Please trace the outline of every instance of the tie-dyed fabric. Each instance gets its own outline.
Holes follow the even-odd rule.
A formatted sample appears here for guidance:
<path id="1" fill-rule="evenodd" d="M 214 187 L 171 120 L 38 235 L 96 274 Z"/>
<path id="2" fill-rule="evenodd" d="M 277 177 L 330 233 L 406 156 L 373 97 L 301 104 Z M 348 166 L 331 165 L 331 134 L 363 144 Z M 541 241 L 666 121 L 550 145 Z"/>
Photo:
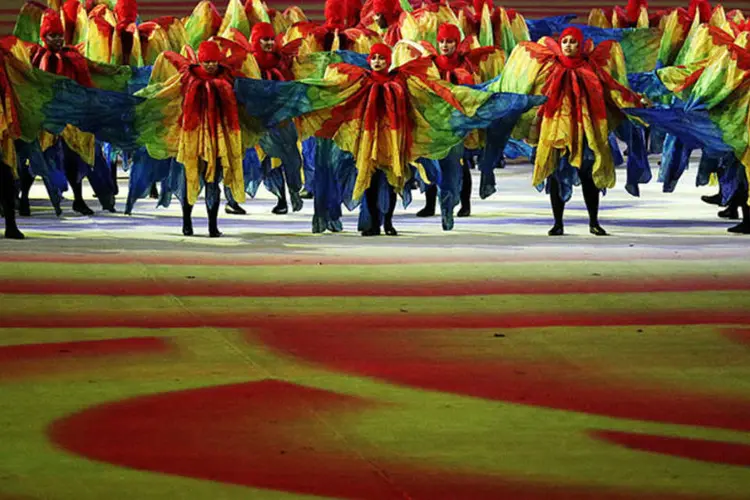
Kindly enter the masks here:
<path id="1" fill-rule="evenodd" d="M 353 196 L 357 199 L 363 194 L 376 170 L 383 169 L 390 184 L 400 192 L 410 176 L 409 164 L 421 157 L 437 159 L 445 157 L 473 129 L 484 128 L 501 117 L 515 117 L 544 101 L 541 97 L 487 93 L 440 81 L 431 60 L 421 57 L 385 75 L 347 64 L 332 64 L 321 79 L 310 79 L 297 82 L 261 82 L 243 79 L 236 82 L 237 95 L 250 113 L 269 127 L 294 117 L 299 117 L 298 129 L 302 138 L 313 136 L 333 139 L 340 148 L 355 155 L 358 174 Z"/>
<path id="2" fill-rule="evenodd" d="M 201 188 L 201 178 L 208 182 L 214 182 L 220 164 L 223 171 L 224 184 L 230 189 L 235 200 L 241 203 L 245 198 L 242 162 L 246 149 L 255 143 L 247 133 L 243 134 L 240 113 L 233 89 L 234 78 L 240 74 L 230 67 L 223 64 L 215 75 L 210 75 L 195 61 L 167 51 L 164 56 L 173 64 L 177 71 L 163 81 L 155 81 L 136 95 L 146 99 L 137 106 L 135 127 L 138 145 L 145 147 L 150 157 L 156 160 L 165 160 L 172 158 L 184 166 L 187 185 L 187 199 L 189 204 L 195 204 Z"/>
<path id="3" fill-rule="evenodd" d="M 14 140 L 20 139 L 27 142 L 34 142 L 43 129 L 53 134 L 61 134 L 69 124 L 85 132 L 93 133 L 101 140 L 123 147 L 133 147 L 132 136 L 127 132 L 133 125 L 133 107 L 138 100 L 125 94 L 84 87 L 72 80 L 34 68 L 29 58 L 29 53 L 23 42 L 13 36 L 0 39 L 0 96 L 4 105 L 0 108 L 0 145 L 3 162 L 15 169 L 17 159 Z"/>
<path id="4" fill-rule="evenodd" d="M 585 147 L 589 147 L 594 154 L 592 174 L 595 185 L 601 189 L 615 187 L 615 166 L 608 139 L 610 134 L 625 117 L 621 109 L 640 106 L 640 97 L 629 89 L 622 51 L 617 43 L 609 41 L 596 46 L 589 40 L 583 45 L 581 58 L 571 59 L 564 57 L 557 41 L 544 37 L 539 43 L 522 42 L 508 60 L 502 77 L 489 88 L 510 92 L 545 95 L 549 100 L 537 111 L 526 114 L 515 133 L 518 138 L 528 138 L 537 148 L 532 182 L 536 186 L 541 184 L 554 173 L 563 157 L 567 157 L 570 164 L 578 169 L 582 164 Z"/>

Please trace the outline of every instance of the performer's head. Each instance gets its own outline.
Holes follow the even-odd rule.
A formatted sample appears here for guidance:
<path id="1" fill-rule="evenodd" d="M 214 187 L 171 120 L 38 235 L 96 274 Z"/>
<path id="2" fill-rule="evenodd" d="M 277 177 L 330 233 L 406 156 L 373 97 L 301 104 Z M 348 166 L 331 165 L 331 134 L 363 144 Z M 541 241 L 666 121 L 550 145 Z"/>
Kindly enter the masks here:
<path id="1" fill-rule="evenodd" d="M 391 64 L 392 58 L 392 50 L 388 45 L 381 43 L 377 43 L 372 46 L 368 58 L 368 62 L 372 71 L 382 73 L 387 72 Z"/>
<path id="2" fill-rule="evenodd" d="M 639 16 L 642 7 L 648 8 L 648 4 L 647 0 L 628 0 L 626 7 L 626 12 L 629 22 L 636 22 Z"/>
<path id="3" fill-rule="evenodd" d="M 700 22 L 703 23 L 707 22 L 710 20 L 712 13 L 710 2 L 707 0 L 691 0 L 688 11 L 689 16 L 692 22 L 696 15 L 700 15 Z"/>
<path id="4" fill-rule="evenodd" d="M 51 9 L 47 9 L 42 16 L 40 31 L 40 37 L 47 47 L 50 50 L 54 52 L 61 50 L 64 45 L 64 29 L 60 18 L 57 12 Z"/>
<path id="5" fill-rule="evenodd" d="M 118 23 L 135 23 L 138 15 L 136 0 L 118 0 L 114 8 L 114 12 L 117 19 Z"/>
<path id="6" fill-rule="evenodd" d="M 461 34 L 459 29 L 456 25 L 448 23 L 444 23 L 439 26 L 437 37 L 438 45 L 438 50 L 441 55 L 450 57 L 455 53 L 461 38 Z"/>
<path id="7" fill-rule="evenodd" d="M 327 25 L 340 28 L 345 27 L 346 11 L 346 7 L 343 0 L 326 0 L 324 7 L 324 15 Z"/>
<path id="8" fill-rule="evenodd" d="M 254 24 L 251 34 L 251 44 L 253 52 L 273 52 L 275 47 L 275 34 L 272 24 L 265 22 Z"/>
<path id="9" fill-rule="evenodd" d="M 473 0 L 473 5 L 476 16 L 480 16 L 482 13 L 484 5 L 487 5 L 491 14 L 494 9 L 493 0 Z"/>
<path id="10" fill-rule="evenodd" d="M 570 58 L 579 57 L 584 39 L 582 31 L 575 27 L 568 27 L 560 34 L 559 42 L 563 55 Z"/>
<path id="11" fill-rule="evenodd" d="M 360 23 L 360 16 L 362 8 L 362 4 L 361 0 L 344 0 L 345 4 L 345 18 L 344 23 L 346 27 L 353 27 Z"/>
<path id="12" fill-rule="evenodd" d="M 374 0 L 372 9 L 373 13 L 372 20 L 382 29 L 384 29 L 398 20 L 399 12 L 399 7 L 395 0 Z"/>
<path id="13" fill-rule="evenodd" d="M 199 45 L 198 52 L 198 59 L 200 64 L 207 73 L 213 75 L 219 70 L 219 64 L 223 59 L 223 55 L 219 46 L 215 41 L 204 41 Z"/>

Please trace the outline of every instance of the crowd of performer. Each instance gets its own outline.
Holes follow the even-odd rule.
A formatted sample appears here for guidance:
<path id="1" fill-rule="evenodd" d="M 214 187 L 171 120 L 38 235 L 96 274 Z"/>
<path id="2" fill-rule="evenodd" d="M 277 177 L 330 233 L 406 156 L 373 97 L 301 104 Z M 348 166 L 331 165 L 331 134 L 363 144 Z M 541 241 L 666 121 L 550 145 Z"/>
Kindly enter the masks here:
<path id="1" fill-rule="evenodd" d="M 48 5 L 29 0 L 20 11 L 13 35 L 0 38 L 0 197 L 6 238 L 23 239 L 15 215 L 32 216 L 28 191 L 39 176 L 59 216 L 63 191 L 72 190 L 74 212 L 94 215 L 82 195 L 82 179 L 86 177 L 104 211 L 116 212 L 118 167 L 129 171 L 124 213 L 131 214 L 138 199 L 150 197 L 167 207 L 174 194 L 182 206 L 184 236 L 193 235 L 192 210 L 203 190 L 211 237 L 222 236 L 217 222 L 223 192 L 226 213 L 244 215 L 242 204 L 262 187 L 276 195 L 275 215 L 300 210 L 305 200 L 313 204 L 312 232 L 342 231 L 342 208 L 359 211 L 358 231 L 364 236 L 398 235 L 392 219 L 399 196 L 406 207 L 416 192 L 423 192 L 427 203 L 414 215 L 427 218 L 439 214 L 444 231 L 454 228 L 454 218 L 471 216 L 472 169 L 479 170 L 479 197 L 503 196 L 494 174 L 510 158 L 527 157 L 533 165 L 530 184 L 549 195 L 554 220 L 549 236 L 565 234 L 563 213 L 576 185 L 582 189 L 592 235 L 607 235 L 598 218 L 601 193 L 616 186 L 616 167 L 624 164 L 624 189 L 639 197 L 639 186 L 652 180 L 651 162 L 658 163 L 663 192 L 674 191 L 694 152 L 701 154 L 695 183 L 718 185 L 718 193 L 702 201 L 724 207 L 718 217 L 742 220 L 728 231 L 750 235 L 748 181 L 750 163 L 750 22 L 740 10 L 728 11 L 705 0 L 689 0 L 685 7 L 664 11 L 649 9 L 646 0 L 628 0 L 626 6 L 592 10 L 586 23 L 577 23 L 574 15 L 532 20 L 488 0 L 366 0 L 326 0 L 323 22 L 310 21 L 298 6 L 275 11 L 260 0 L 229 0 L 223 15 L 210 0 L 201 0 L 187 18 L 167 17 L 141 21 L 135 0 L 48 0 Z"/>

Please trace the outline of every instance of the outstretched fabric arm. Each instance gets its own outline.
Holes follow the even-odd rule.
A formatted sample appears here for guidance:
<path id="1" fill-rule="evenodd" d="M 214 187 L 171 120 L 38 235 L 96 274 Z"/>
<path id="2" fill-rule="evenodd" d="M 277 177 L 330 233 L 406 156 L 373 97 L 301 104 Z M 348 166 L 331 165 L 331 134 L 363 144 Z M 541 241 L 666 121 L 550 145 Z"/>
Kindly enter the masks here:
<path id="1" fill-rule="evenodd" d="M 92 133 L 99 139 L 125 149 L 133 149 L 135 142 L 133 131 L 134 106 L 141 100 L 122 93 L 83 87 L 72 80 L 34 68 L 28 59 L 28 55 L 21 42 L 13 36 L 2 40 L 0 50 L 7 54 L 5 67 L 9 82 L 17 98 L 18 112 L 22 139 L 29 142 L 34 141 L 43 129 L 55 134 L 60 134 L 67 125 L 72 125 L 85 132 Z"/>

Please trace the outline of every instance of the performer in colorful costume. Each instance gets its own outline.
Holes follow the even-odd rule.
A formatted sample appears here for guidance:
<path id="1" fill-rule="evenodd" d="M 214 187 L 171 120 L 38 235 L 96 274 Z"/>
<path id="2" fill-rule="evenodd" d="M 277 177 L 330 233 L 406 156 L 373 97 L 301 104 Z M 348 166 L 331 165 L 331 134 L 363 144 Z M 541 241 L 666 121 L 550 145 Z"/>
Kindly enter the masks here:
<path id="1" fill-rule="evenodd" d="M 588 19 L 588 25 L 603 28 L 640 28 L 657 27 L 664 13 L 649 14 L 647 0 L 628 0 L 626 7 L 615 6 L 614 8 L 596 8 L 591 10 Z"/>
<path id="2" fill-rule="evenodd" d="M 719 175 L 722 203 L 740 202 L 744 221 L 728 230 L 733 233 L 750 234 L 750 209 L 748 202 L 747 180 L 750 176 L 750 105 L 750 53 L 749 46 L 750 33 L 741 33 L 734 42 L 723 46 L 718 56 L 709 63 L 686 77 L 683 85 L 674 89 L 681 99 L 670 106 L 643 110 L 629 110 L 629 112 L 665 129 L 680 140 L 688 154 L 693 149 L 703 149 L 703 157 L 699 171 L 699 183 L 706 184 L 710 165 L 704 165 L 704 159 L 715 164 L 713 171 Z"/>
<path id="3" fill-rule="evenodd" d="M 422 42 L 432 54 L 432 58 L 442 79 L 455 85 L 473 85 L 479 83 L 480 63 L 493 57 L 494 66 L 491 77 L 500 74 L 504 57 L 502 52 L 493 47 L 471 48 L 472 37 L 461 40 L 461 32 L 455 24 L 444 23 L 439 27 L 437 35 L 438 45 L 437 50 L 426 42 Z M 453 209 L 460 201 L 461 207 L 458 212 L 458 217 L 468 217 L 471 213 L 471 202 L 472 180 L 470 168 L 473 162 L 474 150 L 479 148 L 479 133 L 472 133 L 469 143 L 456 148 L 447 156 L 440 160 L 440 186 L 441 210 L 443 217 L 443 229 L 450 230 L 453 225 Z M 420 217 L 426 217 L 434 215 L 439 186 L 432 184 L 426 188 L 426 206 L 416 214 Z"/>
<path id="4" fill-rule="evenodd" d="M 138 67 L 153 64 L 160 53 L 182 46 L 188 37 L 180 21 L 175 18 L 165 18 L 161 21 L 166 27 L 154 21 L 136 24 L 138 13 L 136 0 L 118 0 L 112 13 L 102 4 L 90 12 L 84 55 L 95 62 Z M 177 33 L 170 35 L 170 29 Z"/>
<path id="5" fill-rule="evenodd" d="M 628 75 L 637 90 L 645 92 L 652 98 L 668 105 L 674 103 L 679 106 L 678 97 L 685 98 L 706 67 L 714 64 L 733 45 L 746 46 L 750 28 L 741 23 L 719 21 L 724 18 L 718 6 L 712 18 L 712 23 L 699 24 L 700 18 L 696 16 L 687 41 L 679 53 L 672 66 L 665 67 L 651 73 Z M 726 209 L 718 212 L 720 218 L 738 219 L 739 200 L 734 197 L 727 197 L 727 194 L 736 191 L 733 185 L 736 176 L 725 168 L 726 162 L 703 150 L 695 182 L 699 186 L 708 184 L 712 174 L 717 174 L 723 189 L 715 196 L 703 196 L 702 200 L 708 203 L 718 205 L 727 205 Z M 692 150 L 675 134 L 667 134 L 664 145 L 659 174 L 659 181 L 663 183 L 663 192 L 669 193 L 674 191 L 683 173 L 687 170 Z M 714 21 L 722 27 L 713 26 Z M 730 180 L 726 183 L 727 175 Z"/>
<path id="6" fill-rule="evenodd" d="M 483 128 L 503 117 L 512 125 L 520 114 L 545 100 L 540 97 L 488 93 L 440 81 L 430 58 L 418 58 L 390 71 L 392 50 L 384 44 L 375 44 L 368 58 L 370 70 L 343 63 L 330 65 L 323 78 L 263 85 L 251 80 L 237 80 L 236 85 L 239 98 L 244 102 L 248 112 L 268 125 L 273 125 L 294 116 L 299 116 L 298 129 L 302 137 L 314 136 L 333 139 L 341 149 L 352 153 L 356 161 L 357 175 L 352 195 L 355 200 L 365 196 L 359 228 L 364 236 L 380 234 L 381 225 L 390 236 L 398 234 L 391 221 L 397 194 L 401 192 L 412 173 L 408 165 L 420 158 L 443 159 L 472 129 Z"/>
<path id="7" fill-rule="evenodd" d="M 72 80 L 39 70 L 32 66 L 26 45 L 15 37 L 2 37 L 0 41 L 0 94 L 3 104 L 0 108 L 0 191 L 6 222 L 6 237 L 21 239 L 23 235 L 16 226 L 14 205 L 15 191 L 14 181 L 17 176 L 18 157 L 16 151 L 16 142 L 20 140 L 27 143 L 35 141 L 43 129 L 60 135 L 69 123 L 84 131 L 98 134 L 101 139 L 125 147 L 131 146 L 124 134 L 132 125 L 132 119 L 127 117 L 135 102 L 133 98 L 124 94 L 100 91 L 80 86 Z"/>
<path id="8" fill-rule="evenodd" d="M 251 52 L 258 64 L 262 78 L 266 80 L 285 81 L 293 80 L 292 63 L 303 40 L 299 39 L 282 47 L 278 45 L 276 35 L 270 23 L 258 23 L 253 26 L 250 40 Z M 302 188 L 301 167 L 301 162 L 296 162 L 291 165 L 284 163 L 274 168 L 271 156 L 266 156 L 262 161 L 262 166 L 267 186 L 276 196 L 278 200 L 277 204 L 271 211 L 276 214 L 284 214 L 288 212 L 288 207 L 285 191 L 288 183 L 293 212 L 299 211 L 302 207 L 302 201 L 299 194 Z M 296 141 L 296 134 L 290 134 L 290 143 L 286 146 L 290 149 L 297 148 Z"/>
<path id="9" fill-rule="evenodd" d="M 363 6 L 360 26 L 370 30 L 379 34 L 383 42 L 390 46 L 395 45 L 401 38 L 399 23 L 398 24 L 399 17 L 403 12 L 399 3 L 397 0 L 369 0 Z"/>
<path id="10" fill-rule="evenodd" d="M 516 132 L 537 145 L 532 184 L 541 188 L 545 182 L 551 201 L 555 222 L 548 234 L 561 236 L 564 232 L 563 219 L 564 206 L 571 194 L 572 185 L 580 180 L 589 216 L 590 233 L 597 235 L 607 235 L 598 220 L 600 190 L 615 187 L 614 161 L 608 140 L 609 134 L 625 117 L 620 109 L 642 105 L 640 97 L 628 88 L 621 48 L 615 42 L 605 42 L 595 47 L 590 41 L 586 43 L 579 28 L 571 27 L 563 31 L 558 41 L 544 37 L 538 42 L 521 42 L 508 61 L 498 86 L 502 91 L 525 93 L 541 93 L 549 98 L 535 116 L 528 116 Z M 642 179 L 628 179 L 629 183 L 648 181 L 650 172 L 644 155 L 631 141 L 628 164 L 640 159 Z"/>
<path id="11" fill-rule="evenodd" d="M 102 155 L 101 150 L 96 148 L 94 135 L 83 132 L 72 126 L 68 126 L 59 137 L 46 132 L 42 133 L 39 140 L 45 159 L 49 165 L 59 163 L 74 194 L 73 210 L 84 215 L 90 215 L 94 213 L 86 204 L 82 195 L 82 176 L 96 161 L 97 154 Z M 64 45 L 65 33 L 60 17 L 55 11 L 48 9 L 42 18 L 40 37 L 44 45 L 33 45 L 30 50 L 30 59 L 33 66 L 45 71 L 70 78 L 85 87 L 94 87 L 88 61 L 72 47 Z M 111 184 L 111 179 L 108 169 L 104 176 L 93 177 L 91 182 L 104 208 L 114 212 L 114 188 Z M 22 186 L 19 213 L 26 216 L 30 215 L 29 198 L 29 190 L 35 178 L 28 169 L 22 169 L 21 174 Z M 106 168 L 102 159 L 97 168 Z M 35 158 L 32 156 L 30 168 L 34 168 Z"/>
<path id="12" fill-rule="evenodd" d="M 183 168 L 184 180 L 178 190 L 183 212 L 183 235 L 193 235 L 192 212 L 202 185 L 206 185 L 206 201 L 209 223 L 209 236 L 214 237 L 222 236 L 217 222 L 220 199 L 219 182 L 223 179 L 237 202 L 242 203 L 245 199 L 242 162 L 249 138 L 244 139 L 237 102 L 232 87 L 235 78 L 240 75 L 235 66 L 236 61 L 226 59 L 217 42 L 207 41 L 200 44 L 196 60 L 193 53 L 187 58 L 172 52 L 164 53 L 179 71 L 165 81 L 153 83 L 137 94 L 147 99 L 136 108 L 136 130 L 138 134 L 138 144 L 145 147 L 149 156 L 157 160 L 175 159 Z"/>
<path id="13" fill-rule="evenodd" d="M 375 32 L 365 29 L 356 27 L 360 20 L 359 13 L 360 3 L 356 0 L 326 0 L 324 9 L 325 21 L 322 25 L 311 22 L 303 22 L 297 23 L 290 28 L 286 34 L 285 39 L 288 42 L 301 38 L 305 39 L 305 52 L 313 52 L 347 50 L 365 54 L 369 52 L 370 47 L 379 40 L 379 35 Z"/>
<path id="14" fill-rule="evenodd" d="M 21 131 L 15 94 L 8 73 L 8 65 L 12 64 L 9 52 L 12 39 L 8 37 L 0 39 L 0 94 L 3 104 L 0 109 L 0 203 L 5 221 L 5 239 L 23 239 L 24 235 L 17 227 L 15 215 L 15 200 L 16 196 L 15 181 L 17 174 L 17 161 L 14 141 L 20 138 Z"/>
<path id="15" fill-rule="evenodd" d="M 194 8 L 190 15 L 182 21 L 187 35 L 187 44 L 197 50 L 200 43 L 220 34 L 223 20 L 221 15 L 215 5 L 209 0 L 201 0 Z"/>

